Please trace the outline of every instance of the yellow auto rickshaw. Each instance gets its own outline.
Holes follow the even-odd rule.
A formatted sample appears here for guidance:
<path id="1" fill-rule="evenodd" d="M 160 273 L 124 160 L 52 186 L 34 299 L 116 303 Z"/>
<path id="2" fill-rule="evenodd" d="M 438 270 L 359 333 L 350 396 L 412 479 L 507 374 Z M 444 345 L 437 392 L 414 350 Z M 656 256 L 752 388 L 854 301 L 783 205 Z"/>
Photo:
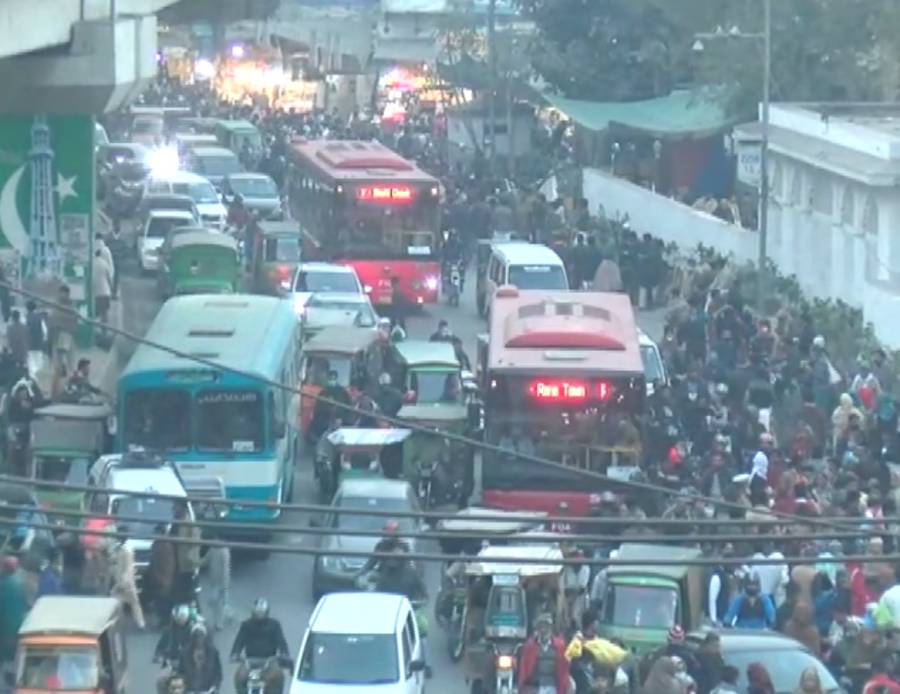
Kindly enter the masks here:
<path id="1" fill-rule="evenodd" d="M 14 694 L 36 694 L 67 691 L 96 694 L 120 694 L 125 691 L 127 662 L 125 640 L 121 622 L 121 606 L 117 599 L 106 597 L 45 596 L 38 599 L 20 628 L 13 687 Z"/>

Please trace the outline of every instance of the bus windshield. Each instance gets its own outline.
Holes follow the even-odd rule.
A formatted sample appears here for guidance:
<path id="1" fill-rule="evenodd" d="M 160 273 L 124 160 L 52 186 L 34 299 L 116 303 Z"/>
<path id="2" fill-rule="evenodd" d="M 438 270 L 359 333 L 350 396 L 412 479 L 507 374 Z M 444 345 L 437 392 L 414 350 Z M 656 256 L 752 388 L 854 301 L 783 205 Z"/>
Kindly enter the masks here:
<path id="1" fill-rule="evenodd" d="M 412 258 L 425 261 L 434 255 L 436 248 L 436 236 L 434 228 L 437 222 L 437 203 L 426 200 L 401 207 L 382 207 L 353 201 L 347 204 L 337 212 L 336 234 L 327 236 L 322 239 L 324 247 L 335 257 L 351 257 L 357 259 L 393 259 Z"/>
<path id="2" fill-rule="evenodd" d="M 199 393 L 196 400 L 197 420 L 197 450 L 217 451 L 254 452 L 264 450 L 264 418 L 261 394 L 256 391 L 234 391 L 206 390 Z"/>
<path id="3" fill-rule="evenodd" d="M 140 446 L 150 450 L 186 450 L 190 447 L 191 407 L 190 397 L 187 392 L 173 389 L 142 389 L 128 392 L 125 397 L 124 440 L 126 447 L 130 445 Z"/>

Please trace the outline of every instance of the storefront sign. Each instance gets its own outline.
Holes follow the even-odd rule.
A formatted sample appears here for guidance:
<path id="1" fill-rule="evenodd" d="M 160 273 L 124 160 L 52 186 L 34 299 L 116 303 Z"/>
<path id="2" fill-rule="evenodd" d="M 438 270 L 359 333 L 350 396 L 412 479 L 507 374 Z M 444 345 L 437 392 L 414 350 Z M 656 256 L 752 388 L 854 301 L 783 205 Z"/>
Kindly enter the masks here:
<path id="1" fill-rule="evenodd" d="M 761 167 L 761 145 L 759 141 L 747 140 L 740 140 L 735 142 L 735 151 L 737 162 L 737 178 L 741 182 L 754 187 L 759 187 L 761 179 L 760 175 Z"/>

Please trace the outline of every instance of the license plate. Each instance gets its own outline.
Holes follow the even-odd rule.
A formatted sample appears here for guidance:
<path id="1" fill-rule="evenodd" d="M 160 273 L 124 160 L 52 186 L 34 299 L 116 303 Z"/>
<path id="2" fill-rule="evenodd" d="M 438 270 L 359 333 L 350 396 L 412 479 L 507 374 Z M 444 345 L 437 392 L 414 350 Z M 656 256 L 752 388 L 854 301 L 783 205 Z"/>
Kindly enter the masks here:
<path id="1" fill-rule="evenodd" d="M 570 534 L 572 533 L 572 526 L 570 523 L 560 522 L 552 522 L 550 528 L 551 532 Z"/>

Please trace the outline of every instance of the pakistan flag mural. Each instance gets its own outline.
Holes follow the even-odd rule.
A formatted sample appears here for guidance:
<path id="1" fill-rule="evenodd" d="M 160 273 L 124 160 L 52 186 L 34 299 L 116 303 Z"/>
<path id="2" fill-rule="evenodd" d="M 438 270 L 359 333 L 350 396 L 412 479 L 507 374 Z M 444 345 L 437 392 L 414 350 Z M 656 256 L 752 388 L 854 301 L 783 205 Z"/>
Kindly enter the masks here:
<path id="1" fill-rule="evenodd" d="M 13 249 L 22 260 L 22 270 L 25 277 L 59 277 L 86 262 L 93 207 L 93 155 L 94 124 L 91 116 L 0 116 L 0 249 Z"/>

